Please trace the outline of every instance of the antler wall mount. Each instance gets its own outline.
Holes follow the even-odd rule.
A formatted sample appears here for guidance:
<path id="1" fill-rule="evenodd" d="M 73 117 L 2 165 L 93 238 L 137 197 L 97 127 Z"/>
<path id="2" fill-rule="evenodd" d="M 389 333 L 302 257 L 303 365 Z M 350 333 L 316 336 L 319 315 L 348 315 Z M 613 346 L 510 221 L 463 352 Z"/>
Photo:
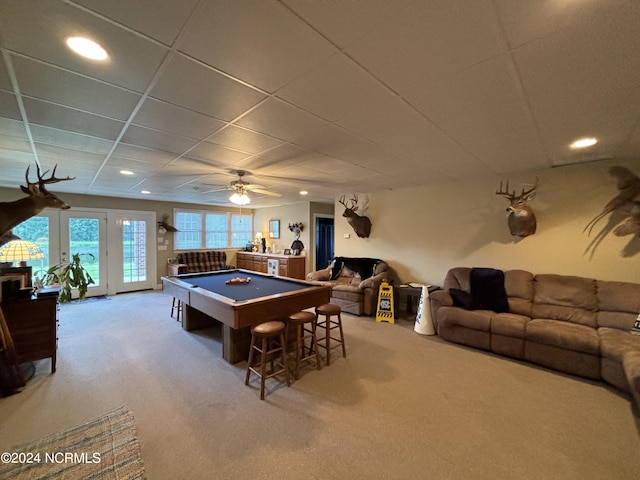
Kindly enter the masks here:
<path id="1" fill-rule="evenodd" d="M 349 225 L 351 225 L 358 237 L 363 238 L 368 238 L 370 234 L 372 224 L 370 220 L 367 216 L 361 216 L 355 213 L 358 208 L 358 196 L 354 194 L 350 200 L 348 206 L 345 202 L 345 196 L 343 195 L 339 201 L 345 208 L 342 216 L 346 218 Z"/>
<path id="2" fill-rule="evenodd" d="M 515 189 L 510 192 L 508 179 L 504 188 L 501 180 L 499 188 L 495 193 L 508 199 L 510 203 L 506 210 L 509 212 L 508 223 L 510 231 L 513 236 L 525 237 L 535 233 L 537 226 L 537 220 L 528 202 L 534 198 L 538 184 L 538 179 L 536 176 L 536 181 L 531 188 L 527 189 L 523 187 L 520 195 L 516 195 Z"/>

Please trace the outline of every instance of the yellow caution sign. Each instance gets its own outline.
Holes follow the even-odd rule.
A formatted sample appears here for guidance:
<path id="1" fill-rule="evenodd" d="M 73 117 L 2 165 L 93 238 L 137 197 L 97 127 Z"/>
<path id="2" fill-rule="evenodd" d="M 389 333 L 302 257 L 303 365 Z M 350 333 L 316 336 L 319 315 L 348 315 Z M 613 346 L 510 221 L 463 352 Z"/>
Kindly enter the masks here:
<path id="1" fill-rule="evenodd" d="M 376 321 L 379 322 L 383 321 L 391 323 L 394 323 L 394 313 L 393 288 L 386 282 L 382 282 L 379 288 L 378 304 L 376 316 Z"/>

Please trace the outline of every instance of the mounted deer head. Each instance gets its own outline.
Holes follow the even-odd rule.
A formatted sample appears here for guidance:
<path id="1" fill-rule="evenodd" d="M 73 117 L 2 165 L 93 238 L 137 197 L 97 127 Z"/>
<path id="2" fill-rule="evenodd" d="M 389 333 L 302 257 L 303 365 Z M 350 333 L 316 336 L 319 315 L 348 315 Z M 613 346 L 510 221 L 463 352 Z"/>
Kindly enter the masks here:
<path id="1" fill-rule="evenodd" d="M 17 225 L 31 217 L 37 214 L 45 208 L 67 209 L 71 207 L 54 194 L 46 190 L 45 185 L 64 181 L 72 180 L 76 177 L 56 178 L 55 175 L 57 164 L 54 168 L 49 178 L 44 178 L 48 170 L 41 174 L 39 166 L 37 164 L 37 182 L 29 182 L 29 166 L 26 171 L 26 186 L 20 186 L 21 190 L 28 195 L 28 196 L 12 202 L 0 202 L 0 237 L 11 231 Z"/>
<path id="2" fill-rule="evenodd" d="M 515 236 L 524 237 L 534 234 L 537 226 L 536 218 L 528 203 L 534 197 L 538 182 L 538 178 L 536 178 L 536 183 L 527 191 L 523 186 L 521 195 L 515 195 L 515 188 L 511 193 L 509 190 L 509 181 L 507 180 L 504 190 L 501 180 L 499 189 L 495 193 L 508 199 L 510 203 L 506 210 L 510 213 L 508 217 L 508 224 L 510 229 L 511 235 Z"/>
<path id="3" fill-rule="evenodd" d="M 371 220 L 366 216 L 361 216 L 355 213 L 358 208 L 358 198 L 355 194 L 352 199 L 349 200 L 349 206 L 345 202 L 345 196 L 342 196 L 339 202 L 346 208 L 342 216 L 347 218 L 347 222 L 351 225 L 358 237 L 363 238 L 368 238 L 371 230 Z"/>

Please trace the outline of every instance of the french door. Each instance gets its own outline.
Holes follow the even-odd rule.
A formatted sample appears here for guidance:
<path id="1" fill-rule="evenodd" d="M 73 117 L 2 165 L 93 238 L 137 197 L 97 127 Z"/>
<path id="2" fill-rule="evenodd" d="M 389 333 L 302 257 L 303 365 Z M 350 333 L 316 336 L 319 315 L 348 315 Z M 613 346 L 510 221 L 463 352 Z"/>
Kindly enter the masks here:
<path id="1" fill-rule="evenodd" d="M 111 211 L 108 216 L 109 232 L 108 244 L 110 245 L 109 276 L 109 293 L 119 293 L 153 288 L 156 274 L 155 225 L 155 212 Z"/>
<path id="2" fill-rule="evenodd" d="M 69 210 L 45 210 L 40 215 L 30 218 L 14 229 L 14 233 L 24 239 L 32 241 L 41 247 L 45 255 L 45 259 L 28 262 L 33 268 L 34 275 L 40 276 L 51 266 L 70 261 L 75 254 L 79 255 L 83 267 L 88 271 L 95 283 L 88 288 L 87 297 L 153 288 L 156 280 L 155 221 L 155 212 L 99 210 L 73 208 Z"/>

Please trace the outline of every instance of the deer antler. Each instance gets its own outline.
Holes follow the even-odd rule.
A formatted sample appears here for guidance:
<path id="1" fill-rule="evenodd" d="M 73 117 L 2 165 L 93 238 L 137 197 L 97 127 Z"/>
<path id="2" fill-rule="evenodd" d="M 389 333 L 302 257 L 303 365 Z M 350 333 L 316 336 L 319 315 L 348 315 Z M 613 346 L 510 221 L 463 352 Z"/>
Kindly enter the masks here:
<path id="1" fill-rule="evenodd" d="M 496 190 L 495 194 L 503 196 L 512 201 L 515 197 L 515 191 L 514 189 L 512 193 L 509 192 L 509 179 L 508 181 L 507 179 L 506 184 L 504 191 L 503 190 L 503 185 L 502 181 L 500 181 L 500 185 L 498 190 Z"/>
<path id="2" fill-rule="evenodd" d="M 516 196 L 515 188 L 512 192 L 509 192 L 509 180 L 506 181 L 506 185 L 503 192 L 503 184 L 501 180 L 499 188 L 495 193 L 499 195 L 503 196 L 511 201 L 516 200 L 521 200 L 531 196 L 536 189 L 538 184 L 538 177 L 536 177 L 536 182 L 531 188 L 527 190 L 523 187 L 520 195 Z"/>
<path id="3" fill-rule="evenodd" d="M 31 182 L 29 179 L 30 164 L 27 168 L 25 176 L 27 187 L 20 186 L 24 193 L 33 194 L 39 190 L 43 192 L 47 192 L 44 184 L 50 184 L 59 182 L 63 181 L 74 180 L 76 177 L 57 178 L 54 176 L 58 165 L 54 166 L 54 167 L 50 177 L 48 178 L 43 178 L 50 170 L 46 170 L 45 172 L 41 173 L 40 168 L 38 164 L 36 164 L 38 181 L 36 182 Z"/>

